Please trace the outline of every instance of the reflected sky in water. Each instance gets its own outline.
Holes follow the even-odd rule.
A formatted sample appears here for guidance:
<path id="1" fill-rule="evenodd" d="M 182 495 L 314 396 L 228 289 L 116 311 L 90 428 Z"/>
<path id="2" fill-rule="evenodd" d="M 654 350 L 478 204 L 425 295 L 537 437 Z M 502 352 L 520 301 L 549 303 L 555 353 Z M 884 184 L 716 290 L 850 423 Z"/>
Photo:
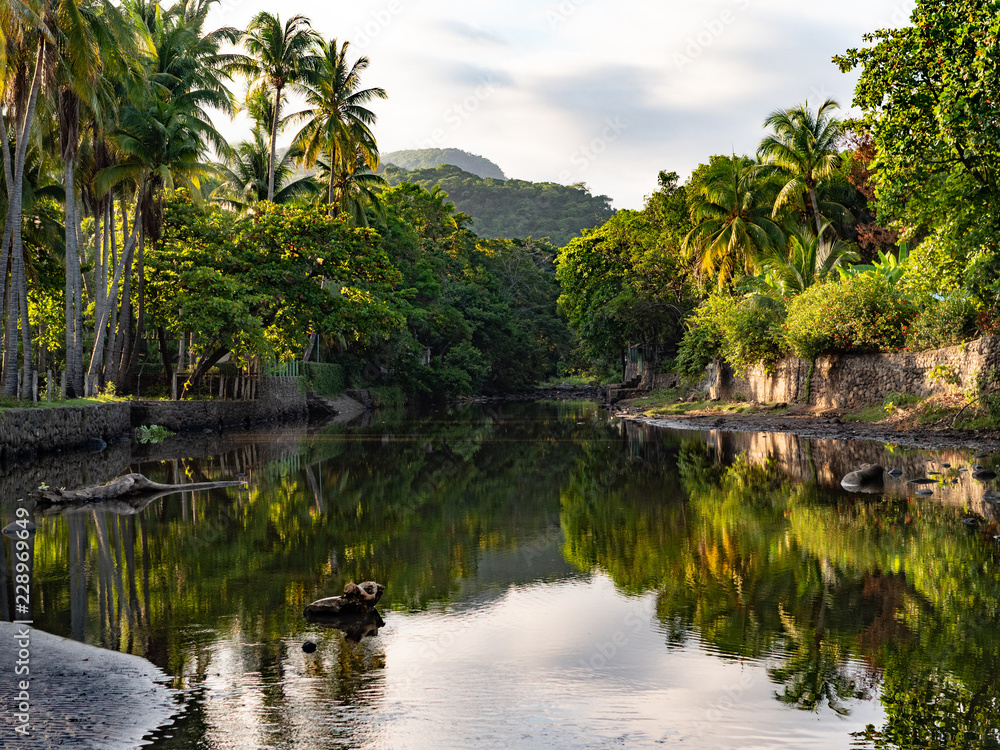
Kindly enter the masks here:
<path id="1" fill-rule="evenodd" d="M 809 443 L 788 437 L 671 432 L 610 420 L 590 404 L 451 409 L 422 416 L 384 416 L 362 425 L 260 435 L 130 457 L 129 467 L 162 481 L 194 482 L 248 474 L 250 489 L 177 494 L 129 512 L 99 508 L 40 516 L 35 553 L 36 624 L 44 630 L 147 657 L 176 679 L 180 712 L 174 723 L 148 739 L 154 748 L 611 748 L 810 748 L 997 747 L 999 592 L 995 510 L 966 475 L 931 499 L 914 499 L 901 479 L 883 494 L 853 496 L 836 486 L 843 467 L 873 460 L 921 476 L 933 461 L 959 468 L 974 461 L 966 452 L 931 454 L 868 444 Z M 354 644 L 337 630 L 305 622 L 303 605 L 364 579 L 386 583 L 379 634 Z"/>

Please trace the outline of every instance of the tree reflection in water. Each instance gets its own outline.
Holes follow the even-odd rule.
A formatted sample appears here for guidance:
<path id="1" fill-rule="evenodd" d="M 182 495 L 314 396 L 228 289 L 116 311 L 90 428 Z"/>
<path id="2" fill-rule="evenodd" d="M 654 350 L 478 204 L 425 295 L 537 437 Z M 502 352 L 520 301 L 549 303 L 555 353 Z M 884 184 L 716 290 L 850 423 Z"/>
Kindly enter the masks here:
<path id="1" fill-rule="evenodd" d="M 219 702 L 192 701 L 172 747 L 194 746 L 225 722 L 244 722 L 249 737 L 264 720 L 244 714 L 258 710 L 279 731 L 307 742 L 311 731 L 291 719 L 300 702 L 325 701 L 348 712 L 377 705 L 386 655 L 364 631 L 326 631 L 318 652 L 304 657 L 296 644 L 315 629 L 300 616 L 304 603 L 341 591 L 348 580 L 377 580 L 386 584 L 385 612 L 419 612 L 460 602 L 487 556 L 516 555 L 497 587 L 560 575 L 539 549 L 553 543 L 579 572 L 604 571 L 625 593 L 657 592 L 656 614 L 669 649 L 698 642 L 723 659 L 767 661 L 776 699 L 805 711 L 848 714 L 856 700 L 880 699 L 888 719 L 854 738 L 859 746 L 877 748 L 996 748 L 1000 649 L 1000 576 L 992 520 L 971 531 L 962 525 L 963 505 L 901 497 L 851 496 L 831 484 L 842 464 L 873 458 L 886 448 L 851 444 L 840 457 L 834 446 L 787 438 L 668 432 L 608 421 L 591 405 L 453 409 L 420 417 L 385 416 L 360 429 L 336 427 L 313 434 L 254 439 L 217 455 L 132 465 L 157 481 L 211 481 L 245 473 L 253 478 L 249 490 L 221 490 L 156 499 L 146 508 L 73 512 L 41 520 L 35 555 L 36 624 L 45 630 L 148 657 L 191 689 L 220 691 Z M 321 679 L 301 696 L 280 677 L 290 668 Z M 243 693 L 258 696 L 248 705 L 227 702 L 224 681 L 241 674 Z M 915 468 L 926 455 L 882 456 Z"/>

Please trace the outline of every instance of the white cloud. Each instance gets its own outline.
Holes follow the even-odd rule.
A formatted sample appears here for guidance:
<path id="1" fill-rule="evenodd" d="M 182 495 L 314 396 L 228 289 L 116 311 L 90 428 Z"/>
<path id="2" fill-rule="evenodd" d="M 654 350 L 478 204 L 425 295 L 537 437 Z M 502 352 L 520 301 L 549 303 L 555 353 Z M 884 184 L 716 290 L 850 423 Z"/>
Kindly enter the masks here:
<path id="1" fill-rule="evenodd" d="M 304 13 L 324 35 L 351 40 L 355 50 L 372 58 L 364 83 L 386 88 L 391 98 L 374 106 L 379 116 L 376 132 L 384 152 L 430 144 L 463 148 L 496 161 L 508 176 L 534 180 L 587 182 L 594 192 L 610 195 L 618 207 L 639 207 L 662 168 L 686 174 L 712 153 L 753 152 L 760 138 L 762 118 L 776 108 L 833 96 L 849 107 L 855 78 L 838 73 L 830 57 L 860 43 L 863 32 L 907 22 L 913 0 L 855 0 L 804 3 L 791 0 L 707 0 L 696 4 L 682 0 L 582 0 L 461 2 L 457 0 L 364 0 L 350 4 L 302 1 L 287 9 L 273 0 L 227 0 L 213 20 L 244 28 L 257 11 Z M 227 137 L 239 137 L 246 124 L 223 126 Z"/>

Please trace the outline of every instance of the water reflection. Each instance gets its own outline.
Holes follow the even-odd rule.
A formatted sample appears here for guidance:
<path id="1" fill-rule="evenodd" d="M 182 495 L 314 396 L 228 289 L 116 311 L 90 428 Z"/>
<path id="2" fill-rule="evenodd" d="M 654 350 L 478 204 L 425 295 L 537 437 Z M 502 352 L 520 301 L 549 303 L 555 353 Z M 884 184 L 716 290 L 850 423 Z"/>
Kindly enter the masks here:
<path id="1" fill-rule="evenodd" d="M 35 550 L 36 624 L 45 630 L 148 657 L 177 678 L 186 711 L 174 726 L 156 735 L 155 748 L 606 746 L 776 747 L 973 748 L 1000 746 L 997 720 L 1000 606 L 995 506 L 982 499 L 986 484 L 961 471 L 973 461 L 961 451 L 934 454 L 869 444 L 800 441 L 790 436 L 671 432 L 608 420 L 590 404 L 452 410 L 420 417 L 376 419 L 365 427 L 273 434 L 212 447 L 134 457 L 130 468 L 171 484 L 248 477 L 251 487 L 159 497 L 138 508 L 97 507 L 40 518 Z M 301 616 L 304 605 L 364 579 L 385 582 L 385 619 L 324 627 Z M 853 496 L 839 488 L 840 476 L 868 461 L 903 470 L 881 496 Z M 915 499 L 906 480 L 951 463 L 932 499 Z M 306 639 L 318 643 L 316 654 L 302 653 Z M 982 521 L 973 527 L 960 523 L 971 514 Z"/>

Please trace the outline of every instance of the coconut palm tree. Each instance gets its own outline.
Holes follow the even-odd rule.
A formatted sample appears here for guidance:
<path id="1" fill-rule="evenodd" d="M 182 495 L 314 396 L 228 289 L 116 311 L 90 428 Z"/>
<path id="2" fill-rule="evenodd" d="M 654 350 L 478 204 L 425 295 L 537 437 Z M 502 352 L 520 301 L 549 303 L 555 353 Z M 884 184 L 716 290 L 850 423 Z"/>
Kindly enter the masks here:
<path id="1" fill-rule="evenodd" d="M 377 116 L 366 105 L 377 99 L 387 99 L 386 91 L 379 87 L 361 89 L 361 77 L 370 64 L 369 58 L 362 56 L 352 64 L 347 60 L 349 41 L 339 45 L 336 39 L 320 44 L 320 62 L 306 88 L 307 109 L 297 115 L 306 122 L 294 141 L 303 149 L 305 165 L 312 167 L 325 153 L 329 161 L 327 198 L 331 215 L 345 210 L 346 186 L 349 178 L 357 188 L 378 183 L 365 175 L 378 168 L 379 157 L 376 142 L 371 130 Z M 368 169 L 359 168 L 359 158 Z M 366 195 L 362 188 L 355 196 Z M 338 189 L 338 178 L 344 183 Z"/>
<path id="2" fill-rule="evenodd" d="M 807 102 L 791 109 L 774 111 L 765 121 L 765 126 L 775 131 L 763 139 L 758 150 L 758 158 L 775 167 L 785 183 L 774 203 L 775 216 L 781 208 L 795 200 L 806 197 L 808 201 L 807 212 L 811 214 L 818 236 L 823 233 L 823 222 L 816 186 L 835 175 L 839 160 L 837 143 L 843 132 L 843 122 L 831 114 L 840 107 L 835 100 L 827 99 L 814 113 Z"/>
<path id="3" fill-rule="evenodd" d="M 371 207 L 380 219 L 384 219 L 384 209 L 379 196 L 381 189 L 388 186 L 384 178 L 372 171 L 368 161 L 369 157 L 364 148 L 357 144 L 348 144 L 344 156 L 338 160 L 336 169 L 332 171 L 329 164 L 322 160 L 317 162 L 319 169 L 319 179 L 329 186 L 326 203 L 330 206 L 330 214 L 346 213 L 354 226 L 368 226 L 367 208 Z M 354 159 L 349 157 L 353 153 Z"/>
<path id="4" fill-rule="evenodd" d="M 818 237 L 809 225 L 797 224 L 786 228 L 788 243 L 784 251 L 773 248 L 763 254 L 760 260 L 761 267 L 766 270 L 765 282 L 770 286 L 779 290 L 786 296 L 795 296 L 803 292 L 814 283 L 823 280 L 839 269 L 846 269 L 861 258 L 853 247 L 837 238 L 823 240 L 824 236 L 832 236 L 827 230 L 831 224 L 825 222 Z"/>
<path id="5" fill-rule="evenodd" d="M 684 239 L 683 248 L 698 255 L 698 270 L 703 274 L 716 276 L 720 288 L 733 278 L 739 269 L 751 274 L 761 253 L 784 244 L 784 236 L 778 225 L 771 219 L 772 205 L 765 167 L 748 158 L 734 155 L 729 158 L 714 158 L 693 192 L 691 214 L 696 226 Z"/>
<path id="6" fill-rule="evenodd" d="M 270 149 L 267 200 L 273 201 L 276 163 L 276 144 L 281 116 L 281 105 L 286 89 L 301 90 L 317 67 L 318 60 L 314 51 L 321 38 L 311 27 L 311 23 L 305 16 L 295 15 L 282 25 L 278 16 L 262 11 L 252 21 L 243 39 L 244 46 L 249 54 L 234 56 L 228 63 L 227 70 L 248 76 L 251 91 L 264 90 L 272 94 L 274 105 L 270 134 Z"/>
<path id="7" fill-rule="evenodd" d="M 241 212 L 248 210 L 253 204 L 267 199 L 270 173 L 269 166 L 270 157 L 267 131 L 256 127 L 252 132 L 250 140 L 240 143 L 219 169 L 224 181 L 212 195 L 212 199 Z M 302 157 L 302 151 L 294 146 L 278 156 L 274 174 L 274 188 L 273 203 L 278 204 L 287 203 L 297 198 L 310 198 L 320 192 L 320 187 L 312 175 L 294 177 L 295 165 Z"/>

